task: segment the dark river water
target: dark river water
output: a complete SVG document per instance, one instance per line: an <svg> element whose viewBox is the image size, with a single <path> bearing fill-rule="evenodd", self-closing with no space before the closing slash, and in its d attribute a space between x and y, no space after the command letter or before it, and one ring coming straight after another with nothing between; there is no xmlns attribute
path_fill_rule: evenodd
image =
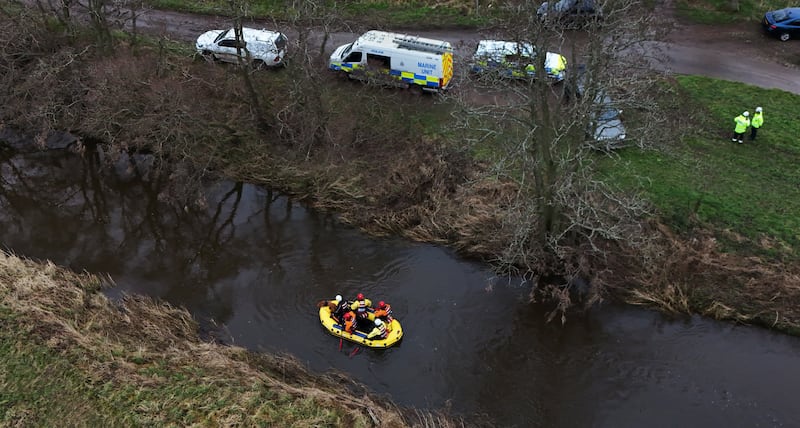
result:
<svg viewBox="0 0 800 428"><path fill-rule="evenodd" d="M398 404L432 409L448 406L458 415L484 415L500 427L800 427L800 340L761 329L722 323L698 317L669 318L648 310L608 305L568 317L566 325L545 322L546 309L527 303L528 286L513 279L495 276L486 266L459 258L447 249L395 240L375 240L338 223L334 217L310 210L259 187L226 182L208 184L199 203L184 207L166 203L164 183L135 176L123 161L115 174L100 173L96 159L58 151L23 156L0 150L0 244L18 255L49 260L76 270L110 275L117 285L109 294L138 293L157 297L188 309L199 320L219 325L227 341L257 351L289 352L316 371L335 369L350 374L378 393L390 395ZM340 293L350 298L359 292L391 303L406 333L400 345L384 351L363 350L351 358L352 344L338 349L339 341L321 328L314 303Z"/></svg>

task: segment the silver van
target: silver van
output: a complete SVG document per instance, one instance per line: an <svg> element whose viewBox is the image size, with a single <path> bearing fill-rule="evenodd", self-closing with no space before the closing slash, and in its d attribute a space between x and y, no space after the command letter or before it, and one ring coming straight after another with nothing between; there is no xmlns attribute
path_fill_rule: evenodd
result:
<svg viewBox="0 0 800 428"><path fill-rule="evenodd" d="M283 33L263 29L243 28L241 44L241 52L248 53L255 68L280 66L284 64L288 39ZM196 42L196 48L197 52L207 58L221 61L234 63L238 63L237 52L237 43L234 28L224 30L214 30L206 32L199 36Z"/></svg>

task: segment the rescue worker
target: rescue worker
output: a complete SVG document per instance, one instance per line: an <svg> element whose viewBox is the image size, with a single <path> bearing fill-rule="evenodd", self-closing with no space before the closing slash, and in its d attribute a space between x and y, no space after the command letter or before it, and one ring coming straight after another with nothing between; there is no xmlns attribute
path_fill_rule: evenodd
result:
<svg viewBox="0 0 800 428"><path fill-rule="evenodd" d="M384 302L385 301L380 301L374 311L374 315L375 319L380 319L383 321L387 331L391 332L392 328L392 324L393 318L391 306Z"/></svg>
<svg viewBox="0 0 800 428"><path fill-rule="evenodd" d="M361 321L368 320L368 310L371 306L371 302L369 299L365 299L363 293L358 293L356 300L352 303L350 307L356 314L357 320Z"/></svg>
<svg viewBox="0 0 800 428"><path fill-rule="evenodd" d="M750 126L749 113L750 112L746 111L734 119L735 125L734 136L733 134L732 142L738 142L739 144L743 144L743 136L746 131L748 126Z"/></svg>
<svg viewBox="0 0 800 428"><path fill-rule="evenodd" d="M384 339L388 336L388 332L384 323L377 317L374 322L375 326L372 331L368 334L367 339Z"/></svg>
<svg viewBox="0 0 800 428"><path fill-rule="evenodd" d="M374 313L375 318L379 318L388 323L392 323L393 319L391 306L383 301L379 301Z"/></svg>
<svg viewBox="0 0 800 428"><path fill-rule="evenodd" d="M751 129L750 140L752 141L756 139L758 129L764 124L763 110L760 106L755 109L756 110L750 123Z"/></svg>
<svg viewBox="0 0 800 428"><path fill-rule="evenodd" d="M354 313L352 311L348 311L343 315L344 323L344 331L351 334L355 333L355 325L356 321Z"/></svg>
<svg viewBox="0 0 800 428"><path fill-rule="evenodd" d="M339 319L336 315L335 312L338 306L341 301L341 295L337 295L334 300L328 301L327 304L329 310L332 317L333 318L334 318L338 323Z"/></svg>
<svg viewBox="0 0 800 428"><path fill-rule="evenodd" d="M341 323L342 317L346 312L350 310L350 306L348 302L344 300L341 295L337 295L334 301L331 301L332 306L331 313L333 318L339 323Z"/></svg>
<svg viewBox="0 0 800 428"><path fill-rule="evenodd" d="M530 63L525 66L525 72L526 76L533 77L535 73L535 68L534 64L530 64Z"/></svg>

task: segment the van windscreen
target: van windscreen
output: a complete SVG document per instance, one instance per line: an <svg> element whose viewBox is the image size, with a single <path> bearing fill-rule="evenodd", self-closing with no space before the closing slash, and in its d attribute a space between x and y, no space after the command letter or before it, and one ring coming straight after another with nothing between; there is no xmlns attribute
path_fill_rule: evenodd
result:
<svg viewBox="0 0 800 428"><path fill-rule="evenodd" d="M228 33L234 30L232 29L227 29L227 30L220 32L220 34L214 39L214 43L216 43L225 38Z"/></svg>
<svg viewBox="0 0 800 428"><path fill-rule="evenodd" d="M275 38L274 45L280 50L285 50L286 48L287 43L287 39L285 35L281 34L280 33L276 39Z"/></svg>
<svg viewBox="0 0 800 428"><path fill-rule="evenodd" d="M353 46L353 43L349 43L345 49L344 49L342 53L342 57L343 57L348 54L351 50Z"/></svg>

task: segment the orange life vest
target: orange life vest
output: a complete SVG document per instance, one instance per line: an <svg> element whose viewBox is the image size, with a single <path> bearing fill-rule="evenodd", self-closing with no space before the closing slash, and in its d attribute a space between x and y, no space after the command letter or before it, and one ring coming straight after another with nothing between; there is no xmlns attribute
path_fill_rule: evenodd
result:
<svg viewBox="0 0 800 428"><path fill-rule="evenodd" d="M376 309L374 313L375 317L380 317L378 318L384 317L389 321L390 321L394 318L390 315L392 314L391 306L387 304L384 308L380 308Z"/></svg>
<svg viewBox="0 0 800 428"><path fill-rule="evenodd" d="M344 330L347 332L352 334L354 331L354 325L355 317L349 317L351 318L345 320L344 325Z"/></svg>

